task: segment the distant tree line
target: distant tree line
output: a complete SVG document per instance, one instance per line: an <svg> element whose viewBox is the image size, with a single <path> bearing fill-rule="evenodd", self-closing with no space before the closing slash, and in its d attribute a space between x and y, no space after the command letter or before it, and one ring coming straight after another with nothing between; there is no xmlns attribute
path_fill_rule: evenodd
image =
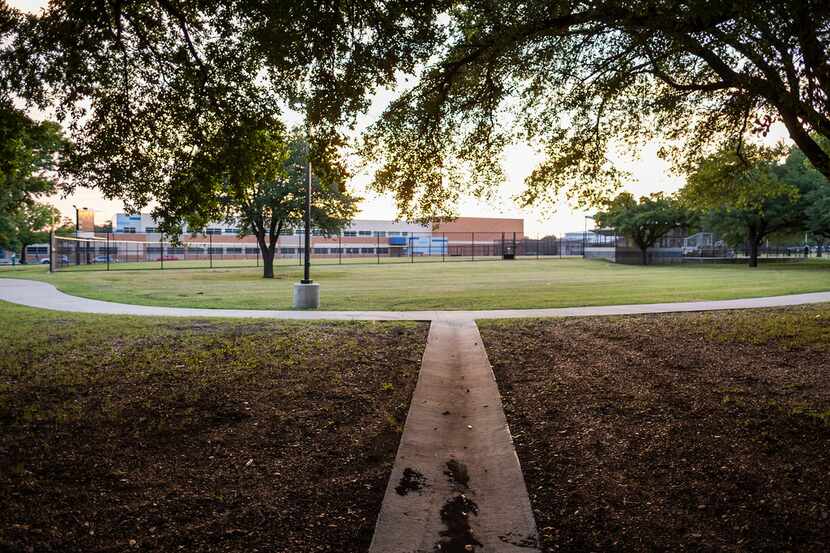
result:
<svg viewBox="0 0 830 553"><path fill-rule="evenodd" d="M770 237L805 233L812 237L820 256L825 243L830 242L830 181L814 168L800 149L744 145L740 153L731 144L700 160L689 175L685 186L677 194L669 196L659 193L636 200L630 193L623 193L607 203L595 217L600 226L614 229L631 240L641 250L643 265L648 263L647 251L672 230L701 228L714 232L730 245L737 247L747 246L750 267L757 267L760 247Z"/></svg>

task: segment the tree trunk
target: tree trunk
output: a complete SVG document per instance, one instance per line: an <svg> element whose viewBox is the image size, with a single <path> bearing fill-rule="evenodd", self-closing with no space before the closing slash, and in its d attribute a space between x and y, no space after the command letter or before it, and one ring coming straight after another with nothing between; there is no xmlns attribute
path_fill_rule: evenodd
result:
<svg viewBox="0 0 830 553"><path fill-rule="evenodd" d="M27 264L26 252L28 244L23 243L21 246L20 264Z"/></svg>
<svg viewBox="0 0 830 553"><path fill-rule="evenodd" d="M750 238L750 257L749 266L754 268L758 266L759 246L760 240L754 236Z"/></svg>
<svg viewBox="0 0 830 553"><path fill-rule="evenodd" d="M274 252L269 250L269 248L261 248L262 257L263 261L263 278L274 278L274 271L273 267L274 257Z"/></svg>
<svg viewBox="0 0 830 553"><path fill-rule="evenodd" d="M265 239L265 229L257 229L256 234L257 241L261 254L263 262L263 278L274 278L274 273L273 263L274 259L274 249L269 247Z"/></svg>
<svg viewBox="0 0 830 553"><path fill-rule="evenodd" d="M817 253L816 257L823 257L822 252L824 245L824 241L822 240L818 240L817 238L816 242L817 246Z"/></svg>
<svg viewBox="0 0 830 553"><path fill-rule="evenodd" d="M641 248L641 253L642 265L647 267L648 263L648 249L647 247L645 248Z"/></svg>

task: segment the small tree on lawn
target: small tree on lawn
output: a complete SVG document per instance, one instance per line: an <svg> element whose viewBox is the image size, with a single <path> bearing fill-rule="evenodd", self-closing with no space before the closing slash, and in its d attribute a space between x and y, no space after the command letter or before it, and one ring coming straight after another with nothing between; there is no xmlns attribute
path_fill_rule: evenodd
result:
<svg viewBox="0 0 830 553"><path fill-rule="evenodd" d="M273 278L273 264L278 238L285 228L302 226L304 216L306 192L306 177L305 168L309 149L307 144L297 132L290 134L287 143L277 153L282 161L280 170L271 175L259 178L247 189L245 194L230 201L228 219L239 226L241 235L251 234L256 236L263 260L263 278ZM356 213L359 199L349 194L341 180L327 176L319 179L312 170L312 199L311 222L314 229L324 235L335 234L348 224Z"/></svg>
<svg viewBox="0 0 830 553"><path fill-rule="evenodd" d="M702 160L690 176L681 194L685 202L704 213L705 225L716 231L726 240L734 244L746 243L749 248L749 266L757 267L760 246L766 238L775 233L802 230L805 218L802 190L804 183L788 175L788 167L778 162L787 151L781 148L773 148L745 145L740 155L735 147L728 145Z"/></svg>
<svg viewBox="0 0 830 553"><path fill-rule="evenodd" d="M693 223L693 215L674 198L658 193L643 197L638 202L631 193L624 192L609 202L604 210L596 214L595 220L602 228L613 228L619 234L631 239L641 251L643 266L648 264L647 250L673 229L687 227Z"/></svg>

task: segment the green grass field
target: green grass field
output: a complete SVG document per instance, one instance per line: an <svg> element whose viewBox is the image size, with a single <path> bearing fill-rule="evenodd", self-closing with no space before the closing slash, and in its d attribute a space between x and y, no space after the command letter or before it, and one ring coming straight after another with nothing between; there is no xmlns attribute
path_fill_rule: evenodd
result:
<svg viewBox="0 0 830 553"><path fill-rule="evenodd" d="M312 278L321 284L321 308L334 310L363 309L392 310L529 308L728 299L830 290L830 263L821 260L793 263L770 263L753 270L743 265L673 266L638 267L575 259L531 260L368 265L322 265L313 267ZM216 308L290 309L293 284L301 278L301 268L293 265L279 267L273 280L262 279L258 268L167 270L126 270L123 265L116 271L72 271L49 274L44 267L2 268L0 277L30 278L52 283L65 292L84 297L127 303L168 306Z"/></svg>

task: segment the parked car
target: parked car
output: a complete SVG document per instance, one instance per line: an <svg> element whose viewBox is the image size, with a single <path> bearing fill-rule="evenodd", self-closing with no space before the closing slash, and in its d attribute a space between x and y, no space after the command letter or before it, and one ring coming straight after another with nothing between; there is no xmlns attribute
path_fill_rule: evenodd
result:
<svg viewBox="0 0 830 553"><path fill-rule="evenodd" d="M0 265L11 265L13 264L11 259L9 258L0 258Z"/></svg>
<svg viewBox="0 0 830 553"><path fill-rule="evenodd" d="M107 263L107 255L101 255L97 256L93 259L93 263ZM111 263L118 263L118 259L114 257L110 256L109 261Z"/></svg>

